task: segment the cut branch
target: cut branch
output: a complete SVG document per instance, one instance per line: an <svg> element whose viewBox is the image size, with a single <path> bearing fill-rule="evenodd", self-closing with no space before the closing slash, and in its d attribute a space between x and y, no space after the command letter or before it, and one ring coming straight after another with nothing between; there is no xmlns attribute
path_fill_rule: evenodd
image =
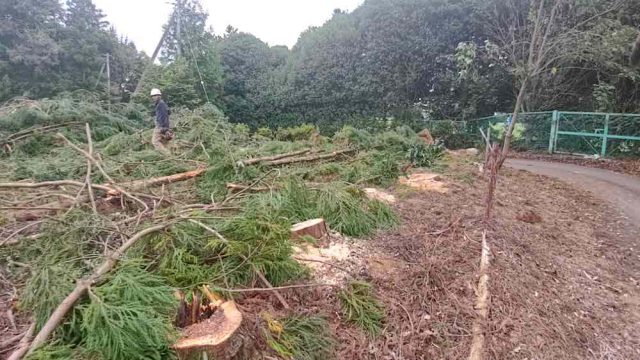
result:
<svg viewBox="0 0 640 360"><path fill-rule="evenodd" d="M96 160L94 156L90 154L73 143L60 133L56 135L61 138L71 147L75 150L79 152L83 155L94 164L109 183L120 193L130 198L141 205L144 209L144 212L148 211L149 209L146 203L131 194L126 190L117 184L111 176L104 170L99 161Z"/></svg>
<svg viewBox="0 0 640 360"><path fill-rule="evenodd" d="M217 290L225 292L233 293L256 292L264 292L284 290L291 289L308 288L315 287L338 287L339 285L327 283L319 283L315 284L305 284L284 286L267 288L252 288L236 289L232 289L216 287Z"/></svg>
<svg viewBox="0 0 640 360"><path fill-rule="evenodd" d="M87 159L87 171L85 181L86 186L89 198L91 203L92 209L95 215L98 215L97 207L96 205L95 198L91 184L92 165L91 161ZM85 129L88 142L89 154L91 156L93 156L93 145L90 128L88 123L85 123Z"/></svg>
<svg viewBox="0 0 640 360"><path fill-rule="evenodd" d="M35 331L36 324L34 321L22 338L17 348L11 355L7 360L18 360L22 358L25 354L29 348L29 344L33 335Z"/></svg>
<svg viewBox="0 0 640 360"><path fill-rule="evenodd" d="M35 183L23 182L14 182L0 183L0 189L9 189L20 188L31 189L47 187L55 187L68 186L83 187L85 183L81 182L72 180L59 180L57 181L48 181ZM103 185L93 184L92 186L93 188L109 192L113 190L111 187Z"/></svg>
<svg viewBox="0 0 640 360"><path fill-rule="evenodd" d="M66 123L58 124L41 127L34 127L20 131L10 135L1 141L3 143L14 142L23 139L32 135L36 133L44 133L63 128L70 125L76 125L81 123L79 122L68 122Z"/></svg>
<svg viewBox="0 0 640 360"><path fill-rule="evenodd" d="M162 224L153 226L140 231L132 236L117 249L110 254L100 267L96 269L94 273L87 277L78 281L76 286L72 292L60 303L31 343L28 348L29 354L46 342L48 338L60 324L68 313L74 306L77 301L84 295L90 287L100 282L103 276L113 269L119 260L131 246L141 239L150 234L166 229L170 224ZM15 358L20 359L21 355Z"/></svg>
<svg viewBox="0 0 640 360"><path fill-rule="evenodd" d="M187 219L191 222L201 227L214 235L222 241L223 243L227 244L230 242L216 230L212 228L201 222L194 219ZM270 289L274 289L272 285L260 270L252 264L253 269L261 281L266 287ZM285 309L290 309L289 305L284 298L278 291L274 291L274 294L279 301ZM240 255L243 261L248 262L249 260L246 256Z"/></svg>
<svg viewBox="0 0 640 360"><path fill-rule="evenodd" d="M489 254L490 250L486 238L487 231L485 229L482 234L482 246L480 266L480 277L478 282L477 297L475 308L478 316L473 323L472 328L472 334L473 338L469 358L469 360L483 360L484 336L483 325L487 318L489 306L489 289L488 285L489 279Z"/></svg>

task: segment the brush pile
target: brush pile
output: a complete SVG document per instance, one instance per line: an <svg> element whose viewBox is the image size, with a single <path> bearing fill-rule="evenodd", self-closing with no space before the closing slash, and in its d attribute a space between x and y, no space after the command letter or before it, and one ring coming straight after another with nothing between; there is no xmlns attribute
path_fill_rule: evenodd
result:
<svg viewBox="0 0 640 360"><path fill-rule="evenodd" d="M291 225L313 219L323 219L330 230L351 237L366 237L377 230L396 226L398 219L386 203L368 198L362 188L369 186L386 186L396 181L403 168L428 166L443 153L441 146L424 144L410 128L383 131L376 135L347 127L331 138L320 136L313 126L252 132L246 125L229 123L221 111L211 104L194 110L178 109L171 115L176 134L170 158L157 153L151 145L152 119L145 108L134 105L113 106L108 113L99 102L76 97L48 100L15 100L0 109L0 259L0 329L8 334L1 342L0 354L16 359L128 359L203 358L260 358L267 353L285 358L331 359L334 341L321 312L291 313L285 293L288 289L336 285L319 284L310 279L308 269L292 257L294 243L314 240L306 236L291 238ZM335 289L345 308L345 319L374 334L384 321L384 309L367 284L358 282ZM269 295L276 313L244 314L241 305L255 296ZM198 338L198 328L207 335L222 334L219 340L184 341L190 335ZM244 320L255 322L256 333Z"/></svg>

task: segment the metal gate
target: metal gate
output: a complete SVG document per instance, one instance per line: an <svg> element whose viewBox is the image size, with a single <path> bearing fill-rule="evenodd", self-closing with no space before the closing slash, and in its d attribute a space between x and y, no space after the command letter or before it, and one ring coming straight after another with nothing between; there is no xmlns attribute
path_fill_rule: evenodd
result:
<svg viewBox="0 0 640 360"><path fill-rule="evenodd" d="M552 125L549 143L549 152L564 152L586 154L596 154L603 157L608 156L623 156L627 155L640 156L640 114L599 113L587 112L580 112L552 111Z"/></svg>

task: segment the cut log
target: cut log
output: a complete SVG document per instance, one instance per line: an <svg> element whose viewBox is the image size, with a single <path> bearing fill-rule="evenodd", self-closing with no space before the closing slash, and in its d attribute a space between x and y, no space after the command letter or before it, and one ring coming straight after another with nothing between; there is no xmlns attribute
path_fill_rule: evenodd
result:
<svg viewBox="0 0 640 360"><path fill-rule="evenodd" d="M262 192L270 191L271 189L267 187L255 187L257 186L252 187L250 186L232 183L227 183L226 186L227 190L231 193L236 193L241 191Z"/></svg>
<svg viewBox="0 0 640 360"><path fill-rule="evenodd" d="M324 219L319 218L310 220L293 225L291 229L292 238L296 239L300 238L304 236L310 236L316 239L321 239L328 234L328 230Z"/></svg>
<svg viewBox="0 0 640 360"><path fill-rule="evenodd" d="M349 153L357 151L354 149L349 149L345 150L337 151L330 153L326 154L303 156L305 157L286 158L272 161L264 162L263 165L268 166L275 166L289 164L304 162L308 162L326 159L333 158Z"/></svg>
<svg viewBox="0 0 640 360"><path fill-rule="evenodd" d="M418 133L418 137L423 140L426 144L431 145L435 144L435 142L429 130L425 128L426 129L424 129Z"/></svg>
<svg viewBox="0 0 640 360"><path fill-rule="evenodd" d="M127 189L135 191L143 189L148 187L159 186L173 183L183 181L200 176L206 171L206 168L200 168L186 172L180 173L167 176L148 179L139 180L117 184L120 186ZM109 191L108 195L120 195L117 190L114 190L110 192Z"/></svg>
<svg viewBox="0 0 640 360"><path fill-rule="evenodd" d="M308 153L312 149L306 149L287 153L255 158L249 159L242 161L238 161L237 164L239 166L247 166L259 163L277 160L290 157L301 155Z"/></svg>
<svg viewBox="0 0 640 360"><path fill-rule="evenodd" d="M206 358L210 359L229 360L245 358L247 352L251 351L251 345L249 337L242 335L239 330L242 320L242 315L238 310L233 301L226 301L220 305L217 311L209 318L199 323L190 326L184 329L181 338L173 347L177 354L179 359L183 360L200 359ZM204 353L208 357L203 357Z"/></svg>

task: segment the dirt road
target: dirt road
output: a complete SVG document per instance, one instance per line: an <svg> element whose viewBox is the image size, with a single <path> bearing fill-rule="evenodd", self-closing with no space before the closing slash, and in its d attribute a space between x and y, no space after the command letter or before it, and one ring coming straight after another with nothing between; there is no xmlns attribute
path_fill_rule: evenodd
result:
<svg viewBox="0 0 640 360"><path fill-rule="evenodd" d="M631 223L640 224L640 179L635 177L601 169L584 167L570 164L518 159L509 159L507 165L513 168L529 171L533 173L553 177L578 186L593 193L597 197L610 203L621 210Z"/></svg>

